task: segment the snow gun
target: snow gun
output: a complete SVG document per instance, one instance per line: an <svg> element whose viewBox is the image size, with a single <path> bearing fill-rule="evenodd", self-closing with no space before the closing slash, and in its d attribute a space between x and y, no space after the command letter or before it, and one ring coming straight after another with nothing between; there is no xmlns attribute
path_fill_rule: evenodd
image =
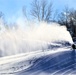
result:
<svg viewBox="0 0 76 75"><path fill-rule="evenodd" d="M75 49L76 49L76 44L72 44L72 48Z"/></svg>
<svg viewBox="0 0 76 75"><path fill-rule="evenodd" d="M76 37L73 37L72 39L74 43L72 44L72 48L75 49L76 49Z"/></svg>

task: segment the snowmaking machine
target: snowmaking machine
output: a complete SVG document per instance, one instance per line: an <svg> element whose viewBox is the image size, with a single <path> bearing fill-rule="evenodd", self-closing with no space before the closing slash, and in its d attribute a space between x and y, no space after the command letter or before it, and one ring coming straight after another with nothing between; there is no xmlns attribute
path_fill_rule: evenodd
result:
<svg viewBox="0 0 76 75"><path fill-rule="evenodd" d="M74 37L73 40L74 44L73 42L72 47L74 49L76 49L76 37Z"/></svg>

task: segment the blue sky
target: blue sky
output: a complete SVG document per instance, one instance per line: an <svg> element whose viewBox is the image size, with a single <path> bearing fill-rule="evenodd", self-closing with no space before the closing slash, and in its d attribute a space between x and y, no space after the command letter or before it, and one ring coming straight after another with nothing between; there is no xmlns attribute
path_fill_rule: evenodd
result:
<svg viewBox="0 0 76 75"><path fill-rule="evenodd" d="M26 5L29 11L30 6L30 2L33 0L0 0L0 11L2 11L5 15L5 19L9 21L11 21L11 19L14 20L21 16L22 16L22 8L25 4L25 7ZM68 7L76 9L76 0L48 0L53 2L53 6L54 10L56 10L60 11L64 9L64 6L68 6Z"/></svg>

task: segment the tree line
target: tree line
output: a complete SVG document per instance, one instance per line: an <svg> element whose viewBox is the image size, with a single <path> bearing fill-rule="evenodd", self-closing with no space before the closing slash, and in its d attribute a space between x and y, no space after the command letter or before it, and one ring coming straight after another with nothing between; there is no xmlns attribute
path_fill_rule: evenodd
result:
<svg viewBox="0 0 76 75"><path fill-rule="evenodd" d="M63 11L58 14L56 11L53 11L53 3L48 0L33 0L30 5L31 7L29 13L27 10L26 6L25 6L22 8L23 14L25 17L25 18L29 20L31 18L33 20L35 20L39 22L43 21L48 23L51 22L55 22L61 24L59 25L64 25L68 28L67 29L70 33L72 37L76 37L76 10L72 8L73 9L66 7L65 7ZM7 28L8 26L5 21L4 19L4 15L1 11L0 14L0 20L3 20L4 22L5 27ZM28 12L29 14L30 15L27 14Z"/></svg>

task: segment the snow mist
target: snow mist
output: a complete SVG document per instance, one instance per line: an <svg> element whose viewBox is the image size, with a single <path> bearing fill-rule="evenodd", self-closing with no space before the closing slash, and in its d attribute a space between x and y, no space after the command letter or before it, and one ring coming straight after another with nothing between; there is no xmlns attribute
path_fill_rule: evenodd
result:
<svg viewBox="0 0 76 75"><path fill-rule="evenodd" d="M71 43L72 43L72 41L71 37L69 33L66 29L66 27L58 25L59 24L54 23L50 23L48 24L44 22L38 23L34 24L36 23L31 22L29 23L25 23L25 25L24 23L25 27L19 27L23 24L20 25L20 23L17 24L19 24L17 29L13 30L15 29L11 29L0 31L0 55L1 57L4 56L12 55L20 53L35 51L40 50L46 50L48 49L48 45L52 43L52 42L59 41L67 41Z"/></svg>

